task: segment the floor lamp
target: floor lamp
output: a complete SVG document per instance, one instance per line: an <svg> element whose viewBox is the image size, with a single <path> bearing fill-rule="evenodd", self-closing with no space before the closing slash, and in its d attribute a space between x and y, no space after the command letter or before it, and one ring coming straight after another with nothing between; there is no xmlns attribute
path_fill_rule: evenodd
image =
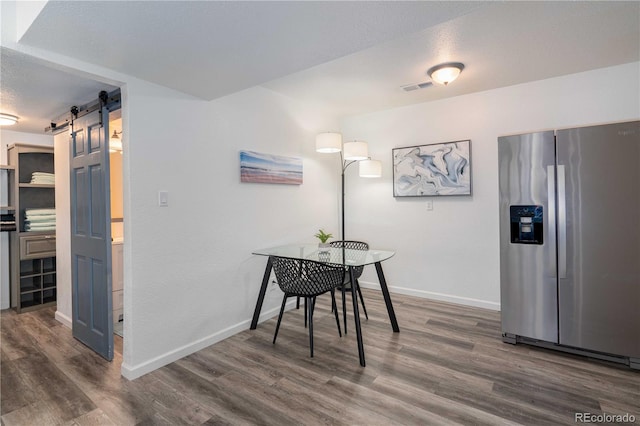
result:
<svg viewBox="0 0 640 426"><path fill-rule="evenodd" d="M319 134L316 138L316 151L323 153L333 153L340 152L341 164L341 240L345 241L345 171L351 164L359 162L359 177L381 177L382 173L382 166L380 161L371 159L368 154L368 147L367 142L354 140L354 141L343 142L341 133L328 132Z"/></svg>

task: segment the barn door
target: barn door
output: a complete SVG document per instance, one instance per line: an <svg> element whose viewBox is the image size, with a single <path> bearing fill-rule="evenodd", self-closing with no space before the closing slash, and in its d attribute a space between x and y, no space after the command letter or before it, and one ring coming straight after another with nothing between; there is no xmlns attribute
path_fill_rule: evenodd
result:
<svg viewBox="0 0 640 426"><path fill-rule="evenodd" d="M108 110L104 107L74 120L72 124L70 150L71 247L72 261L72 318L73 336L109 361L113 359L112 279L111 272L111 245L110 210L108 127Z"/></svg>

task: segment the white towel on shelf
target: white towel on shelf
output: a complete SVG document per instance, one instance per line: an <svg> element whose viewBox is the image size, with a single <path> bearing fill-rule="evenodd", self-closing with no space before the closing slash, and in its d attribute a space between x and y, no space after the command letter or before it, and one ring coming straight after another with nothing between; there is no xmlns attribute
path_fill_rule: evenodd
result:
<svg viewBox="0 0 640 426"><path fill-rule="evenodd" d="M50 224L56 224L55 219L49 219L51 220L41 221L35 221L25 220L25 224L29 224L37 226L45 225Z"/></svg>
<svg viewBox="0 0 640 426"><path fill-rule="evenodd" d="M57 215L25 215L25 219L27 220L38 221L51 220L55 220L56 216Z"/></svg>
<svg viewBox="0 0 640 426"><path fill-rule="evenodd" d="M26 216L26 221L30 222L31 223L50 222L54 222L55 224L56 216L54 215L43 215L39 216Z"/></svg>
<svg viewBox="0 0 640 426"><path fill-rule="evenodd" d="M53 231L57 228L56 227L55 225L41 226L37 227L30 225L25 225L25 231Z"/></svg>
<svg viewBox="0 0 640 426"><path fill-rule="evenodd" d="M51 185L55 184L55 174L46 172L33 172L30 184L44 184Z"/></svg>
<svg viewBox="0 0 640 426"><path fill-rule="evenodd" d="M44 231L55 230L56 218L55 208L34 208L25 210L25 220L24 225L25 231Z"/></svg>
<svg viewBox="0 0 640 426"><path fill-rule="evenodd" d="M25 223L25 226L28 226L32 228L46 227L55 226L55 222L45 222L41 223Z"/></svg>
<svg viewBox="0 0 640 426"><path fill-rule="evenodd" d="M53 216L45 216L29 217L25 217L25 221L30 222L36 223L49 222L55 222L56 218L55 215Z"/></svg>
<svg viewBox="0 0 640 426"><path fill-rule="evenodd" d="M55 224L51 225L42 226L38 226L27 224L25 224L25 231L44 231L55 230L56 228Z"/></svg>
<svg viewBox="0 0 640 426"><path fill-rule="evenodd" d="M55 215L56 211L55 208L40 208L36 209L34 208L32 209L25 209L25 215L29 217L32 216L51 215Z"/></svg>
<svg viewBox="0 0 640 426"><path fill-rule="evenodd" d="M50 185L54 185L55 183L55 179L44 178L40 178L34 177L30 182L31 184Z"/></svg>

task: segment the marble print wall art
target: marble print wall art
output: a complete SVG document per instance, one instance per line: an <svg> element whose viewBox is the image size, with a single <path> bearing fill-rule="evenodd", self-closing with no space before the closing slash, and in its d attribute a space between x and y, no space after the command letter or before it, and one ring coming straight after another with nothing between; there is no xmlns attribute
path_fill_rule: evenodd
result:
<svg viewBox="0 0 640 426"><path fill-rule="evenodd" d="M290 157L260 153L252 151L240 151L240 168L241 182L265 183L292 184L300 185L303 181L303 169L302 158L296 157Z"/></svg>
<svg viewBox="0 0 640 426"><path fill-rule="evenodd" d="M392 150L393 156L393 192L395 197L436 196L471 195L471 140L459 141L410 147L396 148Z"/></svg>

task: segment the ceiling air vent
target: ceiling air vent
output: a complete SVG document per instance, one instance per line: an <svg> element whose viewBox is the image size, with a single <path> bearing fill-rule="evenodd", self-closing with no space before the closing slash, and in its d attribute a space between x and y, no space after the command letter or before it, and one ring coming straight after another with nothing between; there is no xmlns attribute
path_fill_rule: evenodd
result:
<svg viewBox="0 0 640 426"><path fill-rule="evenodd" d="M432 86L433 82L422 82L424 83L411 84L403 86L401 86L402 89L407 92L414 91L420 89L426 88Z"/></svg>

